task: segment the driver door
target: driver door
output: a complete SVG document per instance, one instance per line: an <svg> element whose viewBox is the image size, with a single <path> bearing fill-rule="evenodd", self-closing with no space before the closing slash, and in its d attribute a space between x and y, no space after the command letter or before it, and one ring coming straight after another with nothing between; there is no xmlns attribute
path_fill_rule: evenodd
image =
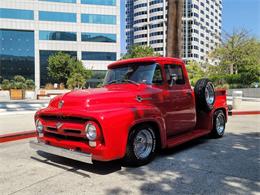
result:
<svg viewBox="0 0 260 195"><path fill-rule="evenodd" d="M196 118L194 99L192 95L192 90L190 85L185 79L183 72L182 66L177 64L168 64L170 65L165 65L165 69L166 77L168 84L168 101L169 105L167 105L166 115L166 119L167 135L172 136L184 133L190 130L194 129L196 122ZM176 82L171 86L171 75L176 73L177 78Z"/></svg>

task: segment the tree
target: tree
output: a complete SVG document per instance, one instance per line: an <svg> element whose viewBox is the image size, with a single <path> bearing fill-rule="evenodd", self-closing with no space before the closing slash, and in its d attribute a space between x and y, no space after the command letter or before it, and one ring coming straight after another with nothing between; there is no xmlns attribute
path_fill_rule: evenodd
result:
<svg viewBox="0 0 260 195"><path fill-rule="evenodd" d="M73 89L75 88L79 89L84 87L86 81L83 75L79 73L72 73L72 75L68 78L67 83L67 85L69 89Z"/></svg>
<svg viewBox="0 0 260 195"><path fill-rule="evenodd" d="M73 61L75 61L75 59L72 60L71 56L68 54L62 52L58 52L53 55L51 55L48 59L48 66L47 68L48 72L48 76L50 76L52 78L53 82L62 83L66 84L68 78L71 72Z"/></svg>
<svg viewBox="0 0 260 195"><path fill-rule="evenodd" d="M151 46L135 45L131 47L128 51L122 58L123 59L134 58L138 58L152 56L160 56L160 54L156 53L152 47Z"/></svg>
<svg viewBox="0 0 260 195"><path fill-rule="evenodd" d="M82 88L84 85L86 80L90 78L91 78L91 70L87 70L83 65L83 63L75 58L74 58L67 54L62 52L58 52L48 58L48 75L52 78L54 82L61 83L65 84L71 88ZM78 78L73 78L76 77Z"/></svg>
<svg viewBox="0 0 260 195"><path fill-rule="evenodd" d="M231 74L231 75L235 74L241 76L240 82L244 85L250 85L251 83L259 81L260 73L260 42L254 38L249 36L247 31L243 30L239 31L235 32L234 31L232 35L226 34L224 42L210 54L210 57L218 59L220 62L218 69L221 74L227 75Z"/></svg>
<svg viewBox="0 0 260 195"><path fill-rule="evenodd" d="M82 63L82 62L77 60L77 61L74 62L74 66L73 67L66 83L67 85L70 89L77 88L83 88L86 82L86 80L90 79L92 75L92 72L89 70L85 69Z"/></svg>
<svg viewBox="0 0 260 195"><path fill-rule="evenodd" d="M189 61L187 64L186 68L187 68L188 73L191 85L194 86L195 86L195 85L197 81L198 80L204 77L205 77L205 73L204 71L198 63L194 61Z"/></svg>

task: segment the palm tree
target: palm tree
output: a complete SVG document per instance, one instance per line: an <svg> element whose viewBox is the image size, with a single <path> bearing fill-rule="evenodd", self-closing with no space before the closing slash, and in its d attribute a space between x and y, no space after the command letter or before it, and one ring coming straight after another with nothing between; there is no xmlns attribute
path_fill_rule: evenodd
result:
<svg viewBox="0 0 260 195"><path fill-rule="evenodd" d="M167 26L167 36L166 55L169 57L175 57L179 58L182 57L182 19L184 3L184 0L168 0L168 7Z"/></svg>

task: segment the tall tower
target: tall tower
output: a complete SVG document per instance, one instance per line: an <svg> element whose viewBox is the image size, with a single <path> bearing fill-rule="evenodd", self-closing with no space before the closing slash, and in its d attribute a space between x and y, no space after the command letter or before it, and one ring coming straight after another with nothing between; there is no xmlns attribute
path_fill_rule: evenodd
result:
<svg viewBox="0 0 260 195"><path fill-rule="evenodd" d="M184 0L183 14L182 19L183 28L182 30L183 36L182 57L186 60L194 60L200 62L205 62L209 61L207 54L211 51L220 43L222 18L222 0ZM141 45L149 45L154 48L154 50L164 56L166 56L167 26L167 20L168 0L126 0L126 20L127 48L134 44Z"/></svg>

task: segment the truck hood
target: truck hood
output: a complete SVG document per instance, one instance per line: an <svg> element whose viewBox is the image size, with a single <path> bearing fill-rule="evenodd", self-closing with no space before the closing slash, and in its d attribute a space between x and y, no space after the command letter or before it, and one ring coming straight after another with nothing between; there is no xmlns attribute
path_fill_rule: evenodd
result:
<svg viewBox="0 0 260 195"><path fill-rule="evenodd" d="M137 86L132 84L118 84L114 85L111 85L100 88L81 90L75 90L67 93L54 99L49 105L53 107L58 107L61 100L63 104L61 109L80 109L80 110L84 109L91 110L110 109L114 109L120 107L128 106L138 103L137 97L141 97L148 100L152 93L157 93L149 86L141 84Z"/></svg>

